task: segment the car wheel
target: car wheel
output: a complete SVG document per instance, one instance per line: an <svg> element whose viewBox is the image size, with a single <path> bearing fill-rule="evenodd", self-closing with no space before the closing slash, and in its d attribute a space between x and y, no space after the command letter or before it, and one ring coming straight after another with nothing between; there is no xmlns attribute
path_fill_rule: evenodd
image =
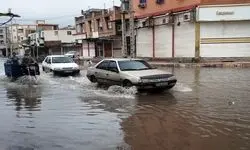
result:
<svg viewBox="0 0 250 150"><path fill-rule="evenodd" d="M128 80L124 80L123 83L123 87L127 87L128 88L133 86L132 82Z"/></svg>
<svg viewBox="0 0 250 150"><path fill-rule="evenodd" d="M96 83L97 81L96 77L93 75L90 77L90 81L93 83Z"/></svg>

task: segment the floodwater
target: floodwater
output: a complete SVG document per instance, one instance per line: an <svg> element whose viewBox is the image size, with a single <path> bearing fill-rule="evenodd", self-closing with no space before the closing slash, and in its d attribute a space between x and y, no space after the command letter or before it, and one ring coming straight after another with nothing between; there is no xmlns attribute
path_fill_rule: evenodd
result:
<svg viewBox="0 0 250 150"><path fill-rule="evenodd" d="M210 69L206 68L200 69L165 69L171 72L175 73L178 79L178 84L171 90L161 94L148 94L144 93L136 94L136 88L126 89L120 87L114 86L107 89L100 88L88 81L85 76L86 71L82 71L80 77L53 77L53 75L42 73L38 80L27 77L21 79L15 82L11 82L4 76L3 65L4 60L0 60L0 150L116 150L209 150L250 150L250 69Z"/></svg>

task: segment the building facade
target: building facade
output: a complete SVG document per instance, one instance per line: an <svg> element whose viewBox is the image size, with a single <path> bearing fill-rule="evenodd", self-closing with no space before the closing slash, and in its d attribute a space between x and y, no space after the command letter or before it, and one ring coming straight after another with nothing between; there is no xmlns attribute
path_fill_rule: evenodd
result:
<svg viewBox="0 0 250 150"><path fill-rule="evenodd" d="M93 57L97 56L106 57L120 57L121 55L121 26L120 7L114 7L111 9L90 9L86 11L82 11L82 15L78 17L75 17L76 29L76 34L74 35L77 42L82 44L82 48L81 55L85 57Z"/></svg>
<svg viewBox="0 0 250 150"><path fill-rule="evenodd" d="M35 51L39 51L34 53L38 53L40 55L44 55L53 54L55 55L60 54L64 54L68 52L69 51L80 51L81 45L77 44L75 41L73 34L77 33L76 32L75 29L63 29L59 30L44 30L39 32L35 32L35 33L29 35L30 43L31 47L34 47Z"/></svg>
<svg viewBox="0 0 250 150"><path fill-rule="evenodd" d="M158 59L175 59L180 58L183 60L191 60L203 58L239 57L249 57L249 20L248 13L243 12L250 12L248 1L218 0L220 1L202 0L193 0L179 1L171 0L167 1L161 0L141 0L139 1L133 1L133 7L135 11L135 17L137 18L136 27L136 51L137 57L146 57Z"/></svg>
<svg viewBox="0 0 250 150"><path fill-rule="evenodd" d="M23 49L25 49L23 45L23 41L27 40L29 34L36 32L36 25L27 25L13 24L8 27L9 38L10 42L10 48L12 52L16 52L20 54L21 55L23 55L25 50Z"/></svg>
<svg viewBox="0 0 250 150"><path fill-rule="evenodd" d="M0 27L0 55L7 56L8 56L9 53L8 48L9 48L8 45L9 41L8 40L8 28L6 27Z"/></svg>

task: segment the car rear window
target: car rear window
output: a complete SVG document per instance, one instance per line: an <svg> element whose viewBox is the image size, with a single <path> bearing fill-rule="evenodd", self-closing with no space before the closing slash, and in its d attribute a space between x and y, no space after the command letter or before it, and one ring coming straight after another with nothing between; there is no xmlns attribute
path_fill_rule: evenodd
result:
<svg viewBox="0 0 250 150"><path fill-rule="evenodd" d="M52 63L73 63L74 62L71 58L67 57L53 57L52 59Z"/></svg>

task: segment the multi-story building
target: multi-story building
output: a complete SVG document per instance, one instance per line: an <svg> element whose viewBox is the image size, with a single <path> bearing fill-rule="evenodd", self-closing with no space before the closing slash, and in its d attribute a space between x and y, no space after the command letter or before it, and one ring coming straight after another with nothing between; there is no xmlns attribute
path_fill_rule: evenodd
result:
<svg viewBox="0 0 250 150"><path fill-rule="evenodd" d="M8 37L7 41L10 41L8 45L9 45L9 47L10 51L14 51L22 55L24 54L26 49L30 49L30 48L34 49L34 46L39 46L37 45L33 45L33 47L30 47L29 42L29 35L35 33L33 34L39 33L39 36L41 31L53 30L57 30L59 29L59 25L55 24L46 24L44 20L39 20L34 24L27 25L19 24L12 24L8 26ZM34 55L34 52L31 53ZM42 50L42 47L41 48Z"/></svg>
<svg viewBox="0 0 250 150"><path fill-rule="evenodd" d="M75 17L76 29L76 31L75 38L78 43L82 43L82 48L81 55L87 57L101 56L106 57L117 57L121 56L121 22L120 7L115 6L111 9L90 9L86 11L82 11L82 15L78 17Z"/></svg>
<svg viewBox="0 0 250 150"><path fill-rule="evenodd" d="M8 39L8 36L7 31L8 31L7 29L9 28L5 27L0 27L0 55L7 56L8 56L9 51L8 50L8 41L9 43Z"/></svg>
<svg viewBox="0 0 250 150"><path fill-rule="evenodd" d="M39 55L56 54L64 54L68 52L69 51L79 51L82 45L76 44L73 34L77 33L75 29L69 29L63 28L65 29L51 30L43 30L39 32L35 32L35 33L29 35L29 42L32 48L33 46L36 54L38 50Z"/></svg>
<svg viewBox="0 0 250 150"><path fill-rule="evenodd" d="M250 45L250 16L245 12L250 12L250 0L219 0L215 1L209 0L187 0L183 1L169 0L140 0L138 1L133 1L133 8L137 19L136 30L136 53L138 57L163 58L165 59L170 58L188 58L188 60L193 60L190 58L214 58L249 57L250 53L249 49Z"/></svg>
<svg viewBox="0 0 250 150"><path fill-rule="evenodd" d="M25 54L24 53L23 41L27 40L28 35L32 33L36 32L36 25L23 25L17 24L13 24L9 26L8 29L10 44L9 42L11 51L13 51L17 52L21 55Z"/></svg>

